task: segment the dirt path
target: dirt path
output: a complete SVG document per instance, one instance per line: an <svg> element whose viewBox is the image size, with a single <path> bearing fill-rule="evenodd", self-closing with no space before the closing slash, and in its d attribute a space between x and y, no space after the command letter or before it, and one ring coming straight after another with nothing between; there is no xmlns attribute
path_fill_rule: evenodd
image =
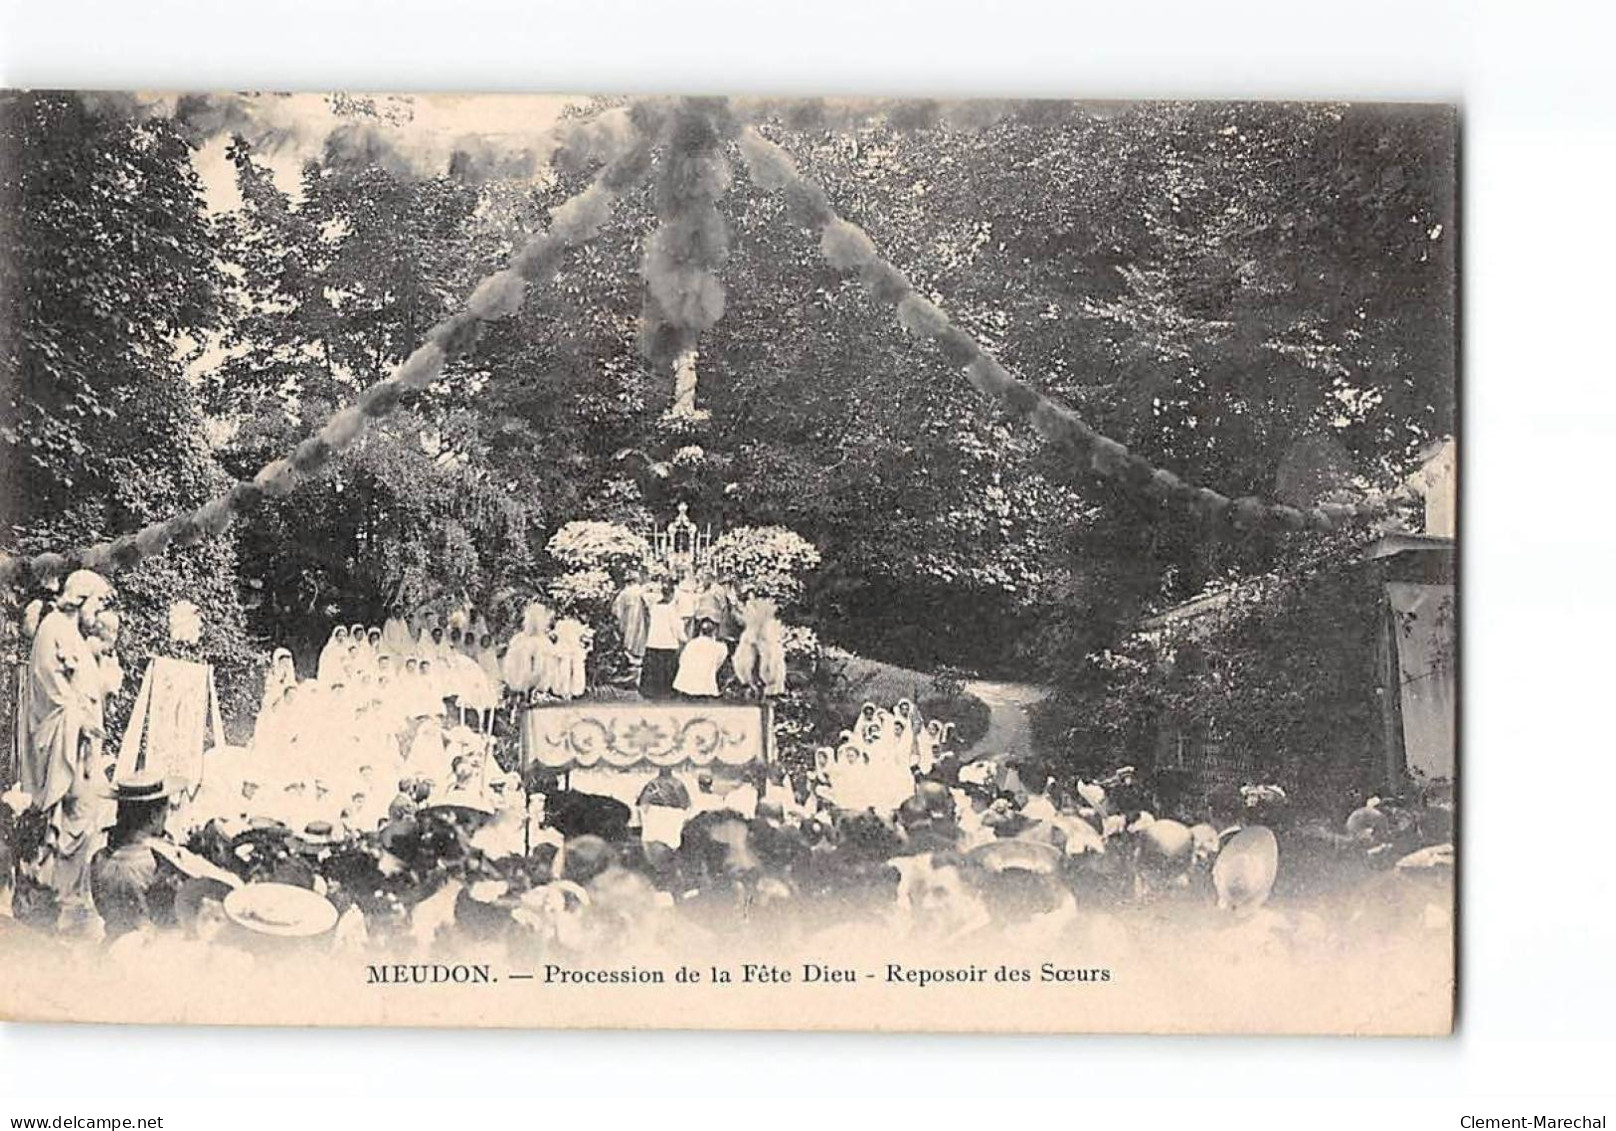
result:
<svg viewBox="0 0 1616 1131"><path fill-rule="evenodd" d="M1031 735L1028 708L1048 696L1049 689L1038 685L987 681L970 681L965 684L965 690L983 700L991 710L988 732L968 751L971 759L1006 753L1025 754L1031 749Z"/></svg>

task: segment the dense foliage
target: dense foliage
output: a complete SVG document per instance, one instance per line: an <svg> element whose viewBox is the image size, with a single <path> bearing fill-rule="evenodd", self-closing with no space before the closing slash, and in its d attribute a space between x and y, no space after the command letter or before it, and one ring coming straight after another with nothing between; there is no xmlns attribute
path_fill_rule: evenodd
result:
<svg viewBox="0 0 1616 1131"><path fill-rule="evenodd" d="M156 570L205 606L225 652L240 643L235 583L252 596L248 622L259 636L309 652L333 616L376 622L391 609L468 598L506 616L529 595L559 590L593 604L599 579L544 548L563 523L587 517L641 530L685 501L700 524L789 528L820 549L799 613L826 641L914 666L1037 672L1082 702L1097 691L1084 657L1118 647L1138 617L1229 577L1267 574L1289 553L1269 537L1209 538L1195 519L1147 506L1092 478L1010 422L823 259L783 202L737 174L715 203L730 227L720 267L724 315L699 337L699 419L668 418L673 374L640 354L647 240L658 224L661 164L553 282L314 482ZM1419 445L1453 429L1453 115L1443 110L1261 104L1049 104L1027 106L982 128L926 127L876 115L847 130L763 123L906 274L1014 369L1159 465L1223 491L1300 501L1395 480ZM251 474L388 369L593 171L562 151L552 170L530 180L474 180L460 161L431 176L332 144L288 193L245 139L232 144L241 207L213 219L200 204L185 142L160 121L97 117L72 97L24 95L8 103L7 230L8 311L7 376L24 390L3 422L30 503L15 540L29 550L123 531L197 498L220 473ZM345 99L337 108L362 125L373 105Z"/></svg>
<svg viewBox="0 0 1616 1131"><path fill-rule="evenodd" d="M224 483L199 399L184 370L203 337L220 324L222 278L217 265L217 232L204 207L188 144L168 122L93 113L74 95L10 94L0 100L0 321L5 330L0 375L6 393L0 411L7 550L54 551L128 531L201 503ZM204 647L220 669L225 688L246 689L255 661L237 593L237 556L231 542L216 540L175 552L117 577L123 613L122 657L135 688L147 656L166 647L168 604L184 596L204 611ZM11 593L20 604L37 594ZM127 710L134 687L116 707Z"/></svg>
<svg viewBox="0 0 1616 1131"><path fill-rule="evenodd" d="M1366 752L1381 750L1384 720L1375 688L1381 681L1380 634L1386 625L1381 576L1360 558L1363 532L1354 530L1284 555L1270 571L1241 578L1173 617L1151 622L1104 650L1081 658L1066 685L1068 694L1045 703L1034 717L1040 749L1049 763L1099 776L1127 761L1159 765L1158 788L1171 792L1177 775L1200 786L1272 781L1327 813L1356 803L1382 779L1382 765Z"/></svg>

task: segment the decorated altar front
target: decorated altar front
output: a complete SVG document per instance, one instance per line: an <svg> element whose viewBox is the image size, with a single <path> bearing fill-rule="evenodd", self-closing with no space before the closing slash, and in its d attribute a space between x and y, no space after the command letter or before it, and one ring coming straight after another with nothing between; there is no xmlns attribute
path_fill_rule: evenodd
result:
<svg viewBox="0 0 1616 1131"><path fill-rule="evenodd" d="M729 777L739 768L756 762L771 763L775 756L771 705L767 702L695 701L581 701L533 706L523 716L524 746L532 763L565 773L572 787L633 803L644 783L664 766L683 777L708 767L719 777Z"/></svg>

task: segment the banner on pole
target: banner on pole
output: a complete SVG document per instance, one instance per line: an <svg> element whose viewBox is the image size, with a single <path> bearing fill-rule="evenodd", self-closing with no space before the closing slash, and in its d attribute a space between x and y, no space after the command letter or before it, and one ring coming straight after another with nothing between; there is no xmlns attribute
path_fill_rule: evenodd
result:
<svg viewBox="0 0 1616 1131"><path fill-rule="evenodd" d="M201 783L203 754L211 728L212 745L223 744L224 736L212 666L170 657L154 657L148 664L120 749L115 772L119 780L145 775L182 779L192 790Z"/></svg>

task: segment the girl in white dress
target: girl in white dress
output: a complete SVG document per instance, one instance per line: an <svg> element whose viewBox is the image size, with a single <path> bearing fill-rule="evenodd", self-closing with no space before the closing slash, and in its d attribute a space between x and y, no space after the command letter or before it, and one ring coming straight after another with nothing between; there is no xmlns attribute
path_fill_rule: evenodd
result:
<svg viewBox="0 0 1616 1131"><path fill-rule="evenodd" d="M333 629L330 637L321 652L317 666L316 678L321 682L327 684L344 680L348 671L349 637L347 626L337 625Z"/></svg>

